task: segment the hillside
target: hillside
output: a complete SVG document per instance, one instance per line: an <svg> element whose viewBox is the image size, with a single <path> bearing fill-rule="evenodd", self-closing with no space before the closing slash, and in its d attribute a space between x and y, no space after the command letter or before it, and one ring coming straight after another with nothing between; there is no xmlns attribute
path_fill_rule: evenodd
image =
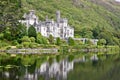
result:
<svg viewBox="0 0 120 80"><path fill-rule="evenodd" d="M19 25L18 25L17 21L20 20L21 16L22 15L32 9L36 11L36 15L38 16L41 21L45 20L46 14L51 20L51 18L55 20L56 18L55 12L58 10L62 11L61 12L61 16L64 18L65 17L69 20L69 24L73 27L75 28L75 37L95 38L101 39L105 39L107 42L107 44L120 44L120 2L117 2L113 0L15 0L5 1L7 0L4 0L0 1L1 6L0 7L0 32L3 33L7 32L7 30L11 32L10 36L13 36L15 40L19 34L21 34L22 27Z"/></svg>
<svg viewBox="0 0 120 80"><path fill-rule="evenodd" d="M38 15L40 20L45 20L45 16L48 15L50 19L51 18L55 19L55 14L56 10L60 10L62 15L62 17L64 17L68 18L69 22L69 24L75 28L75 33L76 37L80 37L97 38L106 38L108 42L115 42L112 39L116 39L120 38L120 3L116 2L112 0L48 0L22 0L22 6L26 12L31 9L32 9L36 10L36 14ZM100 30L98 31L96 33L96 30ZM106 37L106 36L110 36L107 38ZM111 37L111 40L111 41L108 41L108 40L110 40Z"/></svg>

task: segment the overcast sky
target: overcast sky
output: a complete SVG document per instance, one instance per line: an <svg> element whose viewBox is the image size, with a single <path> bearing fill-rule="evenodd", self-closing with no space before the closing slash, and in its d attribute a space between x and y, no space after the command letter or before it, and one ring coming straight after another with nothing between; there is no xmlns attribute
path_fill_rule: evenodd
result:
<svg viewBox="0 0 120 80"><path fill-rule="evenodd" d="M120 0L116 0L114 1L120 2Z"/></svg>

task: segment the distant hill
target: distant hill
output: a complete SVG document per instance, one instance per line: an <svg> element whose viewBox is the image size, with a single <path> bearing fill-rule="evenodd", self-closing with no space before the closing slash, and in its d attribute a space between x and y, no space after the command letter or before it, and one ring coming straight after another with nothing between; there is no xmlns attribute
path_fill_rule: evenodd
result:
<svg viewBox="0 0 120 80"><path fill-rule="evenodd" d="M75 28L75 36L78 37L98 38L103 38L107 40L107 43L112 44L119 44L120 34L120 3L113 0L22 0L22 7L24 10L24 12L27 12L32 9L36 10L36 15L39 16L39 19L44 21L47 14L49 18L51 18L55 19L55 12L58 10L60 10L62 15L60 16L68 18L69 22L69 24Z"/></svg>

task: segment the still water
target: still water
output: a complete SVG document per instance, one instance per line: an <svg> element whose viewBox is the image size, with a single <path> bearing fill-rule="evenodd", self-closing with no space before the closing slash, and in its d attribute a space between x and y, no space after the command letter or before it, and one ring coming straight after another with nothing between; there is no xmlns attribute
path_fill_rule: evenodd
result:
<svg viewBox="0 0 120 80"><path fill-rule="evenodd" d="M34 57L35 58L30 60L26 59L26 62L21 59L24 59L24 56L22 56L22 58L20 56L16 58L17 57L10 57L6 59L4 58L2 59L1 57L0 62L0 80L120 80L120 55L118 54L109 54L99 55L93 54L95 55L87 56L83 55L77 56L78 57L72 55L72 56L67 55L63 57L63 56L60 55L52 57L46 57L45 59L43 55L41 60L40 61L41 56L39 57L34 56ZM29 65L24 65L24 63L27 63L27 60ZM30 57L29 55L28 57Z"/></svg>

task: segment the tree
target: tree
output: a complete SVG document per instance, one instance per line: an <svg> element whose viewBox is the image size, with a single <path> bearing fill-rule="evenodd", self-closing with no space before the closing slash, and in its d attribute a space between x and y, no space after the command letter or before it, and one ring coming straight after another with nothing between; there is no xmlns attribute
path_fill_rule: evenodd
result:
<svg viewBox="0 0 120 80"><path fill-rule="evenodd" d="M58 47L61 43L61 41L59 37L56 39L56 45L58 45Z"/></svg>
<svg viewBox="0 0 120 80"><path fill-rule="evenodd" d="M18 27L19 29L18 25L20 24L19 21L20 20L22 16L22 12L23 12L21 7L20 6L21 2L20 4L21 0L1 0L0 3L0 32L2 32L7 28L5 27L9 27L9 30L12 36L12 37L16 37L19 33L19 30Z"/></svg>
<svg viewBox="0 0 120 80"><path fill-rule="evenodd" d="M91 29L89 28L84 28L80 31L80 35L85 38L93 38L93 33Z"/></svg>
<svg viewBox="0 0 120 80"><path fill-rule="evenodd" d="M100 45L105 45L106 44L106 40L104 39L100 39L97 44Z"/></svg>
<svg viewBox="0 0 120 80"><path fill-rule="evenodd" d="M54 38L51 34L48 39L50 44L54 44Z"/></svg>
<svg viewBox="0 0 120 80"><path fill-rule="evenodd" d="M42 37L41 33L37 33L36 41L37 43L42 44L43 42L42 41Z"/></svg>
<svg viewBox="0 0 120 80"><path fill-rule="evenodd" d="M37 35L36 42L40 44L48 44L47 38L43 37L40 33L37 33Z"/></svg>
<svg viewBox="0 0 120 80"><path fill-rule="evenodd" d="M109 31L105 31L103 32L102 32L97 36L101 39L105 39L106 40L106 44L109 45L113 45L114 43L112 33L108 32Z"/></svg>
<svg viewBox="0 0 120 80"><path fill-rule="evenodd" d="M34 37L35 39L37 35L36 30L33 26L30 26L28 30L28 36L30 37Z"/></svg>
<svg viewBox="0 0 120 80"><path fill-rule="evenodd" d="M48 42L47 38L43 37L42 36L42 40L43 44L48 44Z"/></svg>
<svg viewBox="0 0 120 80"><path fill-rule="evenodd" d="M88 39L89 40L85 40L85 44L87 44L92 45L93 43Z"/></svg>
<svg viewBox="0 0 120 80"><path fill-rule="evenodd" d="M11 32L10 33L9 28L7 28L4 32L4 38L9 41L13 40L12 39Z"/></svg>
<svg viewBox="0 0 120 80"><path fill-rule="evenodd" d="M75 45L75 43L74 38L73 40L70 36L68 39L68 44L71 46Z"/></svg>
<svg viewBox="0 0 120 80"><path fill-rule="evenodd" d="M22 36L27 36L27 29L25 25L20 24L18 27L19 27L19 33L17 37L20 38L24 37Z"/></svg>

